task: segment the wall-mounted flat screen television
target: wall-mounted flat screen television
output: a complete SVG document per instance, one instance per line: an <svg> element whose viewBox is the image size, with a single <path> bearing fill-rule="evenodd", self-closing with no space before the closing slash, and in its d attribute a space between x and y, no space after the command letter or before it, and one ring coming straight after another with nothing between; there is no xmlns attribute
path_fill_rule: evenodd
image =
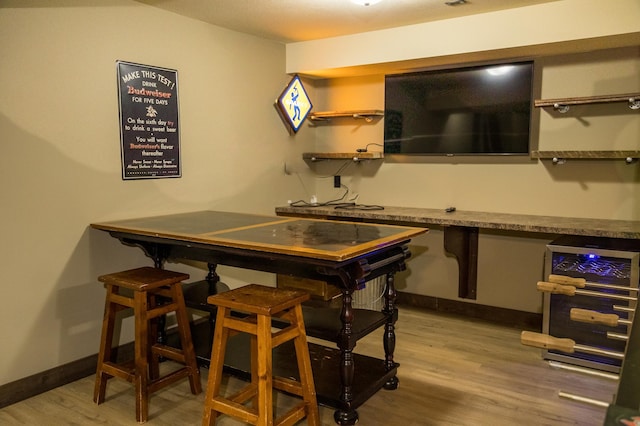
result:
<svg viewBox="0 0 640 426"><path fill-rule="evenodd" d="M519 62L515 63L389 75L385 77L384 148L386 154L428 155L529 155L533 76L533 62Z"/></svg>

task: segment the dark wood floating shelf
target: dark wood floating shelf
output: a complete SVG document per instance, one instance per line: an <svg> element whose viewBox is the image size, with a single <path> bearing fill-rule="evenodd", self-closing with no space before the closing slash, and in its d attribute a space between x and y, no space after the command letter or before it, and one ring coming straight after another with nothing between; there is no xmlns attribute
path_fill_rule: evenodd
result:
<svg viewBox="0 0 640 426"><path fill-rule="evenodd" d="M374 118L383 116L384 112L380 110L350 110L346 111L338 111L316 112L311 112L308 118L312 121L327 121L334 118L342 118L363 119L367 122L372 122Z"/></svg>
<svg viewBox="0 0 640 426"><path fill-rule="evenodd" d="M534 107L553 107L562 112L563 108L566 111L570 105L583 105L590 104L613 103L618 103L625 102L629 104L629 108L634 109L640 109L640 93L631 93L627 94L622 94L598 96L576 97L572 97L552 99L542 99L534 101Z"/></svg>
<svg viewBox="0 0 640 426"><path fill-rule="evenodd" d="M301 154L304 160L316 161L325 160L350 160L354 161L371 160L383 159L385 155L381 152L363 152L341 153L319 152L317 153L311 152Z"/></svg>
<svg viewBox="0 0 640 426"><path fill-rule="evenodd" d="M555 162L560 162L561 160L576 159L624 159L628 164L640 158L640 151L634 151L630 150L626 151L597 151L531 151L531 158L544 159L551 159Z"/></svg>

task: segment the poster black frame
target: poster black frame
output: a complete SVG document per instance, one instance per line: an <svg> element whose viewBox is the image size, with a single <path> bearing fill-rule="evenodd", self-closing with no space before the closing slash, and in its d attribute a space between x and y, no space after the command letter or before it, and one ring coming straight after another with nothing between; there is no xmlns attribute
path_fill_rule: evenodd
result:
<svg viewBox="0 0 640 426"><path fill-rule="evenodd" d="M118 60L116 64L118 87L122 180L129 180L167 178L178 178L182 176L179 117L178 84L178 70Z"/></svg>

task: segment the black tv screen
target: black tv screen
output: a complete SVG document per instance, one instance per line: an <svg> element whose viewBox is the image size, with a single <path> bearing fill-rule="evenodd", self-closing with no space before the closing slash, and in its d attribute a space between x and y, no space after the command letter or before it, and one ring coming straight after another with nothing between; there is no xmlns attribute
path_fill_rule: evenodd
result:
<svg viewBox="0 0 640 426"><path fill-rule="evenodd" d="M528 155L532 98L533 62L516 63L390 75L385 76L384 152L390 154L427 155Z"/></svg>

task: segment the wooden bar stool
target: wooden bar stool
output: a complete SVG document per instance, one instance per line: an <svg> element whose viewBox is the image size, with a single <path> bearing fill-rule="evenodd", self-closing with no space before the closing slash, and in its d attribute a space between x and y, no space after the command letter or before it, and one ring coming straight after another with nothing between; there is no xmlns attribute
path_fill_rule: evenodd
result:
<svg viewBox="0 0 640 426"><path fill-rule="evenodd" d="M101 276L98 281L104 282L107 290L100 348L98 357L94 395L94 401L98 404L104 402L107 382L111 377L119 377L135 384L136 404L136 418L139 423L145 423L148 417L148 403L150 394L183 378L188 377L192 393L197 396L201 391L200 376L196 361L181 284L190 275L149 267L145 267ZM116 312L128 308L133 308L135 325L134 360L128 363L119 364L112 360L112 349ZM174 348L156 342L157 326L152 320L174 311L182 350ZM160 377L159 370L159 356L184 364L182 368ZM167 303L158 305L155 296L161 296L168 299ZM122 294L120 289L128 289L132 291L132 296Z"/></svg>
<svg viewBox="0 0 640 426"><path fill-rule="evenodd" d="M203 420L203 425L214 425L218 413L227 414L250 424L263 426L270 425L292 425L306 417L309 425L320 425L318 408L302 312L301 303L309 299L309 294L303 291L281 289L252 284L209 297L208 302L218 306ZM220 388L227 341L231 334L239 332L251 334L251 383L230 397L220 396ZM300 382L286 377L272 377L272 348L294 339ZM274 421L273 396L273 388L300 396L303 400ZM289 325L280 330L272 332L272 317L287 321ZM231 310L251 314L245 317L231 314ZM252 405L243 405L251 399Z"/></svg>

